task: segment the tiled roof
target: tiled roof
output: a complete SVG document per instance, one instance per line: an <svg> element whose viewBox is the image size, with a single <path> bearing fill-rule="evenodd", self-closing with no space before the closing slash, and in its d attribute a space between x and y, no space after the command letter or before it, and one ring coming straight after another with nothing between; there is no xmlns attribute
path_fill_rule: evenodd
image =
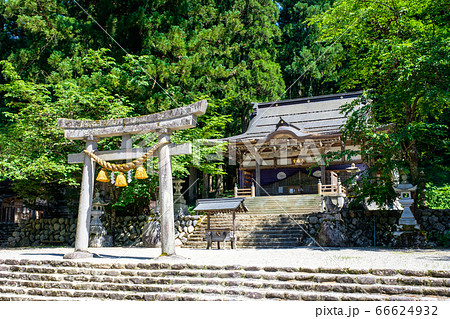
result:
<svg viewBox="0 0 450 319"><path fill-rule="evenodd" d="M298 128L302 134L298 134L299 138L304 137L308 137L339 134L340 127L346 122L346 118L341 112L340 107L360 97L362 92L358 92L346 93L289 100L264 103L254 103L254 110L257 114L250 122L247 131L243 134L227 138L228 141L242 142L244 141L265 139L267 136L275 131L281 118L286 122Z"/></svg>

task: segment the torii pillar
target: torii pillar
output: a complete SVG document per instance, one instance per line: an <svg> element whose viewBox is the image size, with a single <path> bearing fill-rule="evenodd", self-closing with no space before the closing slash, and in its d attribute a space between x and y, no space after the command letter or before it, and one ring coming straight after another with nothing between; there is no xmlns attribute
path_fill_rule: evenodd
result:
<svg viewBox="0 0 450 319"><path fill-rule="evenodd" d="M75 247L76 255L83 258L92 256L87 250L89 242L89 232L93 193L94 189L95 169L96 163L88 156L84 156L84 163L82 177L78 214L76 236ZM87 151L91 152L97 149L97 140L91 136L87 136L85 139ZM88 230L86 234L86 229Z"/></svg>
<svg viewBox="0 0 450 319"><path fill-rule="evenodd" d="M197 123L196 118L206 112L207 104L206 99L187 106L140 117L95 121L84 121L64 119L58 119L58 125L64 129L66 138L73 140L84 140L86 144L86 150L90 152L96 151L97 141L102 138L114 136L122 136L122 145L129 145L131 134L144 134L150 132L157 132L159 142L169 142L172 131L195 127ZM161 221L161 247L163 256L175 255L175 245L174 222L173 195L171 156L191 153L191 145L188 143L180 145L168 144L163 145L155 153L159 158L160 207ZM70 259L91 257L94 255L88 252L90 217L94 184L95 163L85 152L76 154L69 154L69 163L84 163L83 169L75 246L75 251L64 256ZM96 155L107 161L118 160L127 160L140 157L147 152L148 148L133 149L123 148L123 150L96 152Z"/></svg>
<svg viewBox="0 0 450 319"><path fill-rule="evenodd" d="M160 212L161 234L166 234L161 236L161 240L162 256L169 256L175 254L174 216L173 189L172 177L171 160L169 147L167 144L160 147L159 152L159 172ZM158 142L170 142L170 131L166 130L159 131ZM170 193L166 190L170 188Z"/></svg>

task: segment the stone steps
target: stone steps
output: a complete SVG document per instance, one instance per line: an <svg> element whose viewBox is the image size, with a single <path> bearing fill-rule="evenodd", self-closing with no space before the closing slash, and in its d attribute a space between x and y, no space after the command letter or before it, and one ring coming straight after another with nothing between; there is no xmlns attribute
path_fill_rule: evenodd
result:
<svg viewBox="0 0 450 319"><path fill-rule="evenodd" d="M109 284L94 282L90 283L82 282L54 282L38 281L0 280L0 291L3 295L4 292L9 293L19 290L20 294L39 296L59 297L66 298L93 298L123 300L159 300L157 296L162 294L166 296L163 300L179 300L176 294L186 294L191 296L190 300L237 300L231 296L228 298L219 298L218 294L227 296L236 295L223 289L221 292L217 289L218 293L212 292L206 296L194 295L199 292L205 293L201 291L204 287L198 287L195 285L171 284L137 284L133 283L129 284ZM168 295L173 295L174 298L166 299Z"/></svg>
<svg viewBox="0 0 450 319"><path fill-rule="evenodd" d="M228 265L224 266L208 265L153 263L119 264L102 264L72 261L0 260L0 300L87 300L91 299L122 300L238 300L265 299L292 300L450 300L450 271L417 271L384 269L366 270L318 268L267 267Z"/></svg>
<svg viewBox="0 0 450 319"><path fill-rule="evenodd" d="M244 233L259 233L263 234L278 233L286 232L297 233L299 228L304 227L304 223L297 223L293 225L289 224L283 225L269 226L262 224L249 225L247 224L236 224L236 231L244 235ZM211 228L230 228L231 230L232 225L222 224L211 224ZM204 238L204 232L203 232L206 228L206 223L203 225L201 225L197 228L202 230L202 232L195 232L190 236L198 235L202 235Z"/></svg>
<svg viewBox="0 0 450 319"><path fill-rule="evenodd" d="M275 238L281 239L298 239L298 233L295 231L291 231L277 232L273 231L267 232L262 231L248 232L250 233L237 231L236 233L237 233L238 240L243 241L247 240L260 239L270 239L275 237L273 236L278 236ZM196 235L191 235L190 239L193 240L201 240L201 242L204 238L204 235L194 234Z"/></svg>
<svg viewBox="0 0 450 319"><path fill-rule="evenodd" d="M243 300L243 298L237 298L233 296L212 294L201 294L197 292L193 293L184 292L180 293L161 292L151 293L136 292L134 291L128 292L96 290L76 290L54 289L37 289L9 288L0 287L0 300L15 301L52 301L93 300L130 300L153 301L232 301Z"/></svg>
<svg viewBox="0 0 450 319"><path fill-rule="evenodd" d="M84 298L64 297L48 297L44 296L26 295L14 293L1 293L0 296L0 301L83 301L88 300Z"/></svg>
<svg viewBox="0 0 450 319"><path fill-rule="evenodd" d="M295 214L287 215L286 214L263 214L259 215L243 214L239 214L235 221L236 229L236 234L238 238L237 245L238 248L290 248L300 246L300 239L304 237L303 226L306 218L306 214ZM191 234L188 240L183 247L196 248L206 248L206 243L204 240L207 223L205 219L202 223L197 226L193 234ZM232 224L229 215L218 215L211 218L211 228L232 228Z"/></svg>
<svg viewBox="0 0 450 319"><path fill-rule="evenodd" d="M250 214L254 214L297 213L303 213L315 211L320 211L321 203L321 199L320 195L314 194L309 195L294 195L272 196L263 196L248 198L245 199L245 205L248 209Z"/></svg>

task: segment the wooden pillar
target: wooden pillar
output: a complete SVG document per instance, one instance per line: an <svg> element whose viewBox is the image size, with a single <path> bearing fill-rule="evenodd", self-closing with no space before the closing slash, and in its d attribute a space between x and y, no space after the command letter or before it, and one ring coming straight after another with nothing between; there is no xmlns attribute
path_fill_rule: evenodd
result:
<svg viewBox="0 0 450 319"><path fill-rule="evenodd" d="M209 175L205 172L203 172L203 185L202 198L204 198L205 199L209 197Z"/></svg>
<svg viewBox="0 0 450 319"><path fill-rule="evenodd" d="M261 174L260 165L260 161L257 157L255 160L256 164L255 185L255 194L256 196L260 196Z"/></svg>
<svg viewBox="0 0 450 319"><path fill-rule="evenodd" d="M231 245L231 249L235 249L236 247L236 238L237 240L236 232L235 221L235 217L236 211L233 211L232 214L233 221L232 222L232 236ZM225 243L224 244L225 246Z"/></svg>
<svg viewBox="0 0 450 319"><path fill-rule="evenodd" d="M82 177L78 214L75 244L75 252L67 254L63 257L71 259L85 258L93 255L88 253L89 235L92 199L94 187L95 162L86 154L84 156L84 163ZM97 140L91 136L85 139L86 143L86 149L89 153L97 149Z"/></svg>
<svg viewBox="0 0 450 319"><path fill-rule="evenodd" d="M236 173L236 182L235 182L238 186L239 188L242 187L242 182L240 176L240 169L242 161L242 157L241 152L237 150L236 153L236 169L235 167Z"/></svg>
<svg viewBox="0 0 450 319"><path fill-rule="evenodd" d="M324 165L320 165L321 173L321 178L322 184L327 184L326 179L326 166Z"/></svg>
<svg viewBox="0 0 450 319"><path fill-rule="evenodd" d="M161 242L162 255L165 256L175 255L175 245L174 222L173 190L171 160L169 145L165 144L159 148L159 181L160 203ZM170 142L170 132L166 130L159 132L158 140L160 142Z"/></svg>
<svg viewBox="0 0 450 319"><path fill-rule="evenodd" d="M217 177L216 195L218 196L215 197L220 197L217 195L219 195L223 194L224 189L223 180L223 175L219 174ZM221 165L219 165L219 168L221 169L224 167Z"/></svg>

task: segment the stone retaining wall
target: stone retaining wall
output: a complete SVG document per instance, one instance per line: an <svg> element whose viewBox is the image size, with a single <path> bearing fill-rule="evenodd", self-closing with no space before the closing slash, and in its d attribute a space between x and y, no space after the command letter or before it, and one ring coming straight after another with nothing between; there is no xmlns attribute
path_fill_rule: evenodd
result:
<svg viewBox="0 0 450 319"><path fill-rule="evenodd" d="M48 244L74 247L77 219L73 218L55 218L51 219L46 219L30 220L19 223L18 227L7 240L6 245L10 247L21 247L47 245ZM114 246L143 246L141 237L145 225L150 216L140 215L138 216L120 216L116 218L114 225ZM175 232L177 244L180 245L188 240L189 236L193 233L198 222L202 216L192 216L188 215L175 220ZM109 223L103 222L104 226L109 230Z"/></svg>
<svg viewBox="0 0 450 319"><path fill-rule="evenodd" d="M8 238L12 236L13 232L14 232L18 229L18 225L14 223L0 223L0 247L3 247L8 246Z"/></svg>
<svg viewBox="0 0 450 319"><path fill-rule="evenodd" d="M364 247L375 246L383 246L388 247L392 239L392 234L401 215L401 211L373 211L351 210L343 210L342 216L347 228L347 235L351 246L358 247ZM443 238L446 234L450 239L450 210L419 209L420 218L419 222L422 231L428 232L429 245L432 247L437 246L443 246ZM324 213L312 213L307 217L306 224L307 230L312 236L316 235L321 224Z"/></svg>
<svg viewBox="0 0 450 319"><path fill-rule="evenodd" d="M73 246L75 240L76 226L76 219L70 218L55 218L51 219L46 219L30 220L19 223L19 228L8 239L8 246L13 247L37 246L43 244L47 244L44 242L61 242L61 245L67 246L65 245Z"/></svg>
<svg viewBox="0 0 450 319"><path fill-rule="evenodd" d="M342 215L347 228L347 234L351 247L367 247L374 246L389 246L392 239L392 232L401 214L399 211L375 211L371 212L354 210L345 210ZM48 219L30 220L19 224L18 229L8 238L7 245L11 247L20 247L59 244L65 246L74 246L77 220L72 218L54 218ZM419 222L422 230L428 233L428 240L430 247L442 247L450 244L450 210L443 210L421 209L419 213L421 217ZM144 215L134 216L117 217L115 223L114 246L143 246L141 237L145 225L149 217ZM180 245L188 240L203 216L188 216L181 217L175 221L176 244ZM317 235L324 213L312 213L307 217L305 226L307 231L313 236ZM109 225L104 223L105 227L109 230Z"/></svg>
<svg viewBox="0 0 450 319"><path fill-rule="evenodd" d="M131 216L117 217L114 226L115 231L114 238L114 246L143 246L142 235L145 225L150 218L148 216L140 215L132 217ZM186 215L175 220L175 232L176 244L180 245L188 240L189 236L193 233L197 224L201 217L202 216L196 216ZM108 229L110 225L104 223L105 227Z"/></svg>

